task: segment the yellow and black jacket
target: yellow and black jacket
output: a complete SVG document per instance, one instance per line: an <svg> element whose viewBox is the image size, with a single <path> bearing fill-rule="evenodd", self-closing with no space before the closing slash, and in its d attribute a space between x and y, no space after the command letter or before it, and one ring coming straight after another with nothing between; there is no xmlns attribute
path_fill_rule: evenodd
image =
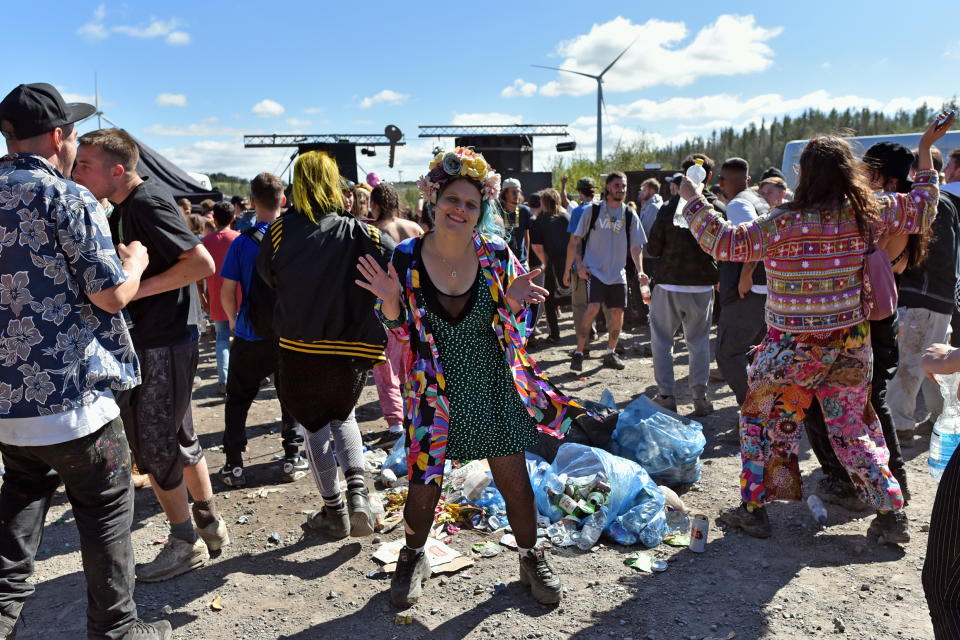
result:
<svg viewBox="0 0 960 640"><path fill-rule="evenodd" d="M347 215L328 213L314 223L304 215L292 210L272 222L260 247L257 262L258 272L265 282L275 289L277 297L274 324L281 348L308 354L344 356L372 360L371 364L384 361L385 331L373 310L376 300L371 293L354 283L360 277L356 266L361 256L371 254L385 269L391 258L396 243L377 228Z"/></svg>

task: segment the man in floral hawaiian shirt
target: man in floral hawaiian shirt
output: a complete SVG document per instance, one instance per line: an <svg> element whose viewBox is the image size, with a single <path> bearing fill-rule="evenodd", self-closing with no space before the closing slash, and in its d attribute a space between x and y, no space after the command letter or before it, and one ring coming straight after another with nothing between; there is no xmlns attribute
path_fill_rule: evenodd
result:
<svg viewBox="0 0 960 640"><path fill-rule="evenodd" d="M29 580L52 494L63 480L81 536L81 554L88 587L87 637L107 639L169 638L172 630L166 621L148 624L138 621L133 595L134 559L130 537L133 509L129 451L113 392L135 387L141 380L127 325L119 313L138 291L141 276L148 263L147 250L138 242L113 247L104 211L90 192L68 179L77 152L74 123L94 113L91 105L67 104L52 85L40 83L18 86L0 102L0 128L10 154L0 158L0 314L0 450L6 470L0 493L0 638L12 638L24 603L35 587Z"/></svg>

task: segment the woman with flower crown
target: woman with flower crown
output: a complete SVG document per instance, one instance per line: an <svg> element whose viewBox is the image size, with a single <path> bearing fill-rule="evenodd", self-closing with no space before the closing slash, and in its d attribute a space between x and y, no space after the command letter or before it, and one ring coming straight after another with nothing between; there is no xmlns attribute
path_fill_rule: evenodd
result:
<svg viewBox="0 0 960 640"><path fill-rule="evenodd" d="M421 238L409 239L398 246L386 271L368 256L360 259L358 284L378 297L376 310L387 329L411 346L403 369L409 491L404 512L406 538L391 585L391 602L400 608L415 603L422 594L422 583L430 574L430 565L423 552L441 490L445 460L487 459L496 484L505 499L508 517L520 550L520 581L530 585L534 598L543 603L559 603L562 587L543 550L535 548L537 514L523 451L537 442L538 431L561 437L579 406L560 394L526 352L527 306L544 301L547 291L531 282L540 270L525 273L502 239L494 218L501 178L474 150L458 147L452 152L438 154L417 184L425 200L434 206L435 229Z"/></svg>

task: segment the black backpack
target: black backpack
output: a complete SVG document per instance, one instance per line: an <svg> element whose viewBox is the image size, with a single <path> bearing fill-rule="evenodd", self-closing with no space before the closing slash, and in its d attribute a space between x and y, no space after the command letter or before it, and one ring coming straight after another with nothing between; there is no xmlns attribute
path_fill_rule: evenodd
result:
<svg viewBox="0 0 960 640"><path fill-rule="evenodd" d="M256 335L260 338L266 340L279 340L274 328L274 313L277 303L275 290L263 280L258 270L255 268L249 292L245 292L248 319ZM248 237L259 246L264 236L264 232L254 227L244 231L241 235Z"/></svg>

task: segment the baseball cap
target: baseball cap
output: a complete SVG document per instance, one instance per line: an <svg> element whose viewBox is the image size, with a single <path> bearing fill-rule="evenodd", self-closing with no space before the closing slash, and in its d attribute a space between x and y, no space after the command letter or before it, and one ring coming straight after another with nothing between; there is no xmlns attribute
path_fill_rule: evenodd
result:
<svg viewBox="0 0 960 640"><path fill-rule="evenodd" d="M519 180L515 178L509 178L504 180L502 184L501 189L502 190L513 187L514 188L521 189L521 184Z"/></svg>
<svg viewBox="0 0 960 640"><path fill-rule="evenodd" d="M786 178L782 171L775 167L771 166L763 172L761 176L761 180L771 177L777 177L785 180Z"/></svg>
<svg viewBox="0 0 960 640"><path fill-rule="evenodd" d="M669 183L679 184L683 177L684 173L677 172L670 177L665 180Z"/></svg>
<svg viewBox="0 0 960 640"><path fill-rule="evenodd" d="M576 188L578 192L596 190L596 183L591 177L585 177L578 180Z"/></svg>
<svg viewBox="0 0 960 640"><path fill-rule="evenodd" d="M885 176L905 180L909 179L909 174L913 161L913 153L907 148L897 143L891 142L880 142L871 146L864 155L863 160L868 166Z"/></svg>
<svg viewBox="0 0 960 640"><path fill-rule="evenodd" d="M19 84L0 103L0 119L10 123L3 133L16 139L26 139L84 119L94 114L97 110L93 105L82 103L66 103L57 89L48 83Z"/></svg>

